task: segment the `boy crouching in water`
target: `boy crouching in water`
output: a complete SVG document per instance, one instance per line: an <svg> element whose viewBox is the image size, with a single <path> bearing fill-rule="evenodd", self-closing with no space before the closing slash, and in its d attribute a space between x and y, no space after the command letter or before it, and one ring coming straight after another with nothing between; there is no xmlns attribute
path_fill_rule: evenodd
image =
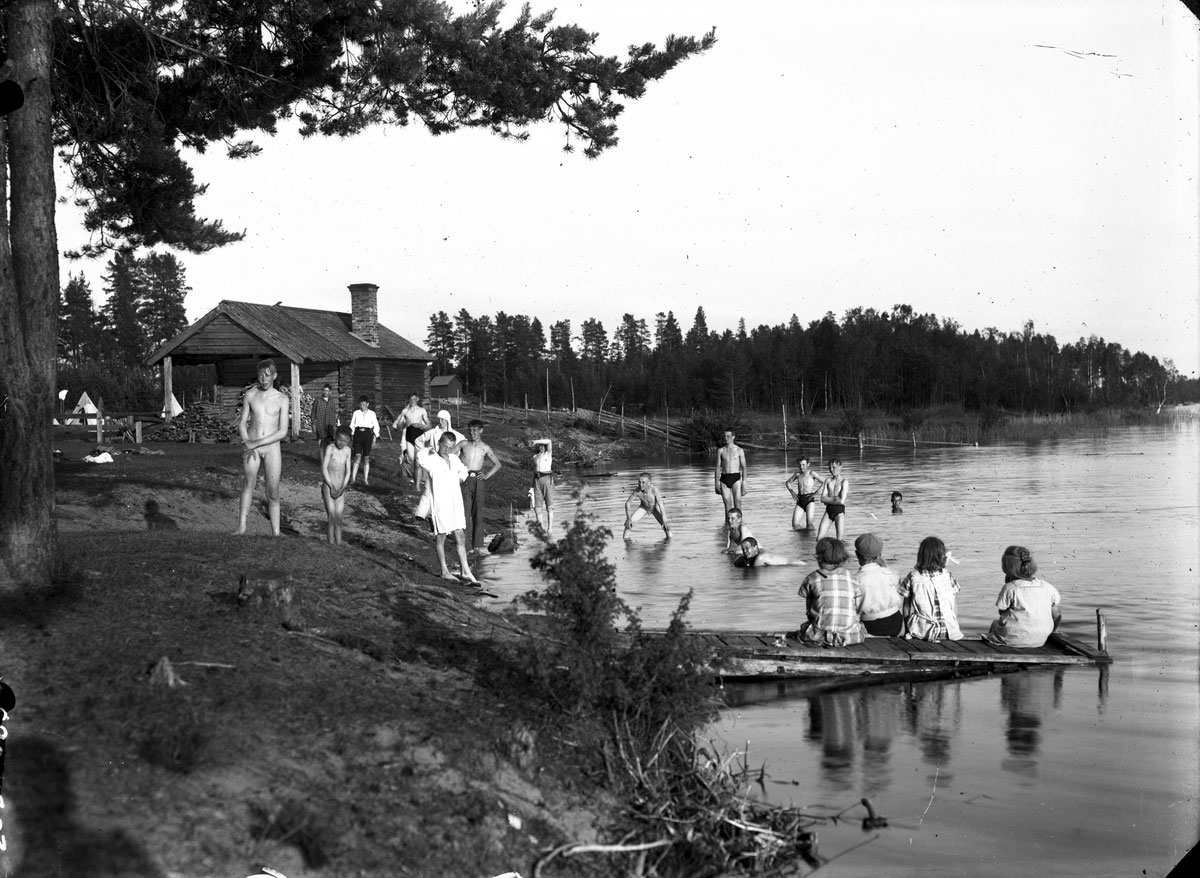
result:
<svg viewBox="0 0 1200 878"><path fill-rule="evenodd" d="M638 521L649 512L658 522L669 540L672 530L666 520L665 507L660 493L651 483L651 474L644 472L639 475L637 485L625 504L626 517L623 537L627 538ZM636 503L637 509L633 508Z"/></svg>
<svg viewBox="0 0 1200 878"><path fill-rule="evenodd" d="M333 440L324 446L322 460L322 476L321 493L327 516L327 542L332 545L342 545L342 522L345 500L344 494L350 480L350 466L352 434L348 425L340 425L335 430Z"/></svg>

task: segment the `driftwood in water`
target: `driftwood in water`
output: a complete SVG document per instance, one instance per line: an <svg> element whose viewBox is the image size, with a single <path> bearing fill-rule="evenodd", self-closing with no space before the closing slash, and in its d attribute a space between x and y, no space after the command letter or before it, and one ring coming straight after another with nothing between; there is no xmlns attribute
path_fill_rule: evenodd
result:
<svg viewBox="0 0 1200 878"><path fill-rule="evenodd" d="M272 569L257 569L244 572L240 578L237 599L240 606L265 607L274 609L284 627L295 630L303 627L300 610L300 602L294 585L286 572Z"/></svg>

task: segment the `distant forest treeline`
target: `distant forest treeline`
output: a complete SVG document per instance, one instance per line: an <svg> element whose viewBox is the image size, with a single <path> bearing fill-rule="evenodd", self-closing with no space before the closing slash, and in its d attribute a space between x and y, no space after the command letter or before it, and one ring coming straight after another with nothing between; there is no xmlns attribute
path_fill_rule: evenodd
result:
<svg viewBox="0 0 1200 878"><path fill-rule="evenodd" d="M545 407L548 382L551 406L624 406L651 414L699 409L777 411L784 405L799 415L829 409L901 411L946 406L977 410L993 408L1046 413L1084 411L1117 406L1155 406L1198 399L1200 381L1182 378L1171 363L1094 336L1061 346L1053 336L1037 333L1031 319L1019 331L965 330L953 321L897 304L889 313L855 307L838 319L830 312L804 326L794 314L787 324L711 332L701 307L685 333L671 311L656 314L652 332L646 321L627 313L611 334L598 319L584 320L577 336L569 319L552 324L547 340L540 320L522 315L471 316L464 308L453 319L444 312L432 314L425 343L434 360L433 375L457 374L468 392L488 403Z"/></svg>

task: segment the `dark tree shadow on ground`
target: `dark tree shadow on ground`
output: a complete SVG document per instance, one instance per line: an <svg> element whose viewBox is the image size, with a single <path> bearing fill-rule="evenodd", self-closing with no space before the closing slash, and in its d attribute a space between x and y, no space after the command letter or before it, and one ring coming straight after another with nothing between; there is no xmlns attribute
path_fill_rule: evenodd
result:
<svg viewBox="0 0 1200 878"><path fill-rule="evenodd" d="M49 741L39 738L23 738L15 734L9 737L3 790L7 812L18 829L12 840L20 846L14 851L20 859L14 874L26 878L69 876L73 878L116 878L120 876L162 878L165 873L153 863L142 846L122 830L102 831L81 826L77 821L76 804L65 754Z"/></svg>

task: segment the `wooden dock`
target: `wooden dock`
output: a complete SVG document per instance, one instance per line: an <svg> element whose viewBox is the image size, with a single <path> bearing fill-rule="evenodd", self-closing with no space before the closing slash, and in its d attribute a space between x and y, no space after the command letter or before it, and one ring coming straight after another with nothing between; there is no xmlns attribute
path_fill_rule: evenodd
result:
<svg viewBox="0 0 1200 878"><path fill-rule="evenodd" d="M1001 671L1052 665L1106 665L1112 661L1107 652L1061 634L1053 634L1044 647L1023 649L991 645L977 636L957 641L930 642L892 637L868 637L863 643L839 648L812 646L782 634L764 634L748 632L693 630L690 635L701 639L713 651L713 672L723 679L775 679L805 677L848 677L898 679L918 679L989 674Z"/></svg>

